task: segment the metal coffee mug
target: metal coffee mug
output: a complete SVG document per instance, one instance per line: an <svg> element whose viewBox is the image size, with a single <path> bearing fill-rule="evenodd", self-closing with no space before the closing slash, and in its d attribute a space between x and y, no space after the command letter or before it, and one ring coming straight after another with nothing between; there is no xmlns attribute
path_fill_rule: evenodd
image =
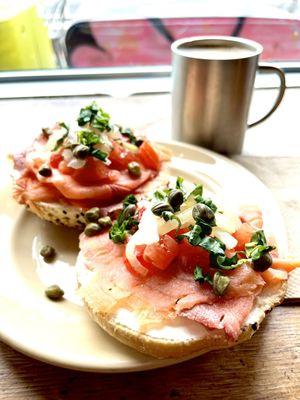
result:
<svg viewBox="0 0 300 400"><path fill-rule="evenodd" d="M173 58L173 70L172 77L173 81L172 98L172 129L174 139L200 145L218 152L228 154L237 154L241 152L246 129L255 126L269 117L279 105L285 92L285 79L284 72L279 68L269 65L258 65L258 60L263 48L260 44L250 40L240 38L221 36L203 36L182 39L175 41L171 47ZM280 89L275 103L269 112L257 121L249 125L248 116L256 72L257 70L265 72L274 72L280 77Z"/></svg>

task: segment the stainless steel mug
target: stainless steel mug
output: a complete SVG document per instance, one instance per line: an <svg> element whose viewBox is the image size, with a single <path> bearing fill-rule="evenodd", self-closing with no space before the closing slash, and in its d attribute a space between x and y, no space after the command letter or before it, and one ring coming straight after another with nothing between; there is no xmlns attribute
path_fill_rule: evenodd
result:
<svg viewBox="0 0 300 400"><path fill-rule="evenodd" d="M285 89L285 79L284 72L279 68L269 65L258 65L259 56L264 49L261 45L253 41L241 38L222 36L204 36L181 39L176 41L171 46L173 58L173 67L172 78L173 82L172 95L172 129L174 139L200 145L218 152L228 154L237 154L241 152L246 129L256 125L270 116L276 109L282 100ZM276 73L280 79L280 89L274 105L266 115L257 121L249 125L247 121L254 84L256 70Z"/></svg>

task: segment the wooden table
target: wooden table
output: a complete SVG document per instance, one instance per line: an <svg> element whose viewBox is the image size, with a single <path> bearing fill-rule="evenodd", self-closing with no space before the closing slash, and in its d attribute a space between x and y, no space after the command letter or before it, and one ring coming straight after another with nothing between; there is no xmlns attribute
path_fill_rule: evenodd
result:
<svg viewBox="0 0 300 400"><path fill-rule="evenodd" d="M132 400L143 399L159 400L168 399L207 399L288 400L300 400L300 307L296 305L282 305L273 310L252 340L234 348L210 353L179 365L152 371L117 375L86 373L66 370L41 363L18 353L4 344L0 344L0 399L94 399ZM277 146L266 151L269 157L255 156L245 149L245 155L232 157L259 177L271 190L278 201L285 219L287 228L291 255L300 257L300 231L299 226L300 200L300 153L295 155L295 148L292 149L293 157L279 157L280 151ZM163 135L168 138L170 114L169 95L135 97L124 102L124 100L100 99L115 115L118 111L122 121L137 127L157 138ZM1 111L9 114L14 109L22 108L24 116L24 130L43 125L50 116L71 112L89 100L75 99L27 100L0 102ZM268 122L264 127L268 132ZM33 121L33 109L35 117Z"/></svg>

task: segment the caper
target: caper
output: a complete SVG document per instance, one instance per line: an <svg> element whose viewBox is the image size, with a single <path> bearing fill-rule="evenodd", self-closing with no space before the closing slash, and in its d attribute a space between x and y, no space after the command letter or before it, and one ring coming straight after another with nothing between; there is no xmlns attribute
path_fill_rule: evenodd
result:
<svg viewBox="0 0 300 400"><path fill-rule="evenodd" d="M101 231L101 228L99 224L93 222L86 225L84 232L86 236L93 236L97 234Z"/></svg>
<svg viewBox="0 0 300 400"><path fill-rule="evenodd" d="M135 143L136 146L139 147L143 144L144 141L141 139L137 139Z"/></svg>
<svg viewBox="0 0 300 400"><path fill-rule="evenodd" d="M89 154L89 147L84 145L78 144L80 145L76 145L76 146L73 150L73 154L75 158L81 159L85 159Z"/></svg>
<svg viewBox="0 0 300 400"><path fill-rule="evenodd" d="M128 164L128 170L130 174L131 175L136 177L140 177L141 175L141 168L139 163L134 161Z"/></svg>
<svg viewBox="0 0 300 400"><path fill-rule="evenodd" d="M230 278L227 276L222 275L218 272L217 271L214 275L213 280L213 290L216 295L221 296L224 294L228 287L230 283Z"/></svg>
<svg viewBox="0 0 300 400"><path fill-rule="evenodd" d="M170 204L176 212L180 207L184 200L184 198L183 194L180 190L176 189L172 189L168 196L169 205Z"/></svg>
<svg viewBox="0 0 300 400"><path fill-rule="evenodd" d="M134 204L130 204L123 210L122 214L123 220L125 220L129 218L129 217L134 215L136 211L136 206Z"/></svg>
<svg viewBox="0 0 300 400"><path fill-rule="evenodd" d="M192 215L195 221L202 220L205 222L209 223L213 221L215 217L214 213L209 207L204 204L196 204L193 209L192 211Z"/></svg>
<svg viewBox="0 0 300 400"><path fill-rule="evenodd" d="M48 298L55 301L62 299L63 295L64 295L64 291L57 285L52 285L47 288L46 287L45 293Z"/></svg>
<svg viewBox="0 0 300 400"><path fill-rule="evenodd" d="M40 255L44 258L44 261L49 262L53 261L54 258L56 253L54 248L53 247L49 245L44 245L40 251Z"/></svg>
<svg viewBox="0 0 300 400"><path fill-rule="evenodd" d="M48 128L42 128L42 133L47 139L52 133L52 131Z"/></svg>
<svg viewBox="0 0 300 400"><path fill-rule="evenodd" d="M93 207L85 212L85 219L89 222L96 222L100 217L100 209L97 207Z"/></svg>
<svg viewBox="0 0 300 400"><path fill-rule="evenodd" d="M160 202L156 204L151 208L152 213L157 216L161 216L163 212L168 211L174 213L174 211L173 207L169 204L161 202Z"/></svg>
<svg viewBox="0 0 300 400"><path fill-rule="evenodd" d="M41 176L46 177L50 177L52 175L52 171L51 168L45 165L41 167L38 172Z"/></svg>
<svg viewBox="0 0 300 400"><path fill-rule="evenodd" d="M99 224L101 228L107 228L112 226L112 221L110 217L108 216L104 217L98 219L98 224Z"/></svg>
<svg viewBox="0 0 300 400"><path fill-rule="evenodd" d="M268 253L263 253L257 260L253 260L253 266L254 270L262 272L271 267L272 263L272 258L270 254Z"/></svg>

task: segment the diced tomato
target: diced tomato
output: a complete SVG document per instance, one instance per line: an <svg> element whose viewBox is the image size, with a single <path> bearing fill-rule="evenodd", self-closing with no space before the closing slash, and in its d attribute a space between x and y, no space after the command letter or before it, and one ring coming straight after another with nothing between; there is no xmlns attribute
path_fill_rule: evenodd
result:
<svg viewBox="0 0 300 400"><path fill-rule="evenodd" d="M182 267L188 271L192 272L197 265L201 266L204 270L209 271L210 261L209 253L205 250L197 246L193 246L189 243L187 239L183 239L179 244L178 260Z"/></svg>
<svg viewBox="0 0 300 400"><path fill-rule="evenodd" d="M111 161L110 167L115 169L122 170L127 169L128 163L129 163L133 161L139 161L139 159L138 154L128 150L115 141L113 144L113 149L110 154L109 156L109 160Z"/></svg>
<svg viewBox="0 0 300 400"><path fill-rule="evenodd" d="M139 153L140 159L144 166L146 167L157 171L160 167L160 161L159 156L152 146L151 146L149 142L146 141L145 140L139 148Z"/></svg>
<svg viewBox="0 0 300 400"><path fill-rule="evenodd" d="M161 270L165 270L172 262L176 257L178 253L178 243L168 235L163 235L160 239L158 243L151 244L146 246L144 251L143 256L144 261L149 262L157 268Z"/></svg>
<svg viewBox="0 0 300 400"><path fill-rule="evenodd" d="M290 272L296 268L300 268L300 259L283 259L275 257L273 257L273 261L272 268L285 271L288 272Z"/></svg>
<svg viewBox="0 0 300 400"><path fill-rule="evenodd" d="M75 173L75 169L67 166L67 162L64 160L62 160L59 164L58 168L61 173L65 175L73 175Z"/></svg>
<svg viewBox="0 0 300 400"><path fill-rule="evenodd" d="M236 239L238 242L237 247L236 245L236 250L241 251L243 251L245 248L245 244L250 242L252 236L255 231L255 230L249 223L245 222L240 226L240 227L233 235Z"/></svg>
<svg viewBox="0 0 300 400"><path fill-rule="evenodd" d="M63 159L63 157L61 153L52 153L50 157L50 165L52 168L56 168L57 169L60 163Z"/></svg>
<svg viewBox="0 0 300 400"><path fill-rule="evenodd" d="M168 235L172 237L174 239L179 235L183 234L188 232L190 230L187 228L183 228L179 230L175 229L169 232L168 231Z"/></svg>

